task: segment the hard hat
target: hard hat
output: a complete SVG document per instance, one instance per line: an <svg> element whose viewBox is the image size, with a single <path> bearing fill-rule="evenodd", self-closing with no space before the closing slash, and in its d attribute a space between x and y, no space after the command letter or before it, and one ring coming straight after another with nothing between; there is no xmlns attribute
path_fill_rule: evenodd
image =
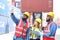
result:
<svg viewBox="0 0 60 40"><path fill-rule="evenodd" d="M35 21L36 21L40 24L41 23L41 19L39 18L35 19Z"/></svg>
<svg viewBox="0 0 60 40"><path fill-rule="evenodd" d="M54 18L54 12L49 12L47 15L52 16L50 17Z"/></svg>
<svg viewBox="0 0 60 40"><path fill-rule="evenodd" d="M26 16L30 17L30 13L29 12L25 12L24 15L28 15Z"/></svg>

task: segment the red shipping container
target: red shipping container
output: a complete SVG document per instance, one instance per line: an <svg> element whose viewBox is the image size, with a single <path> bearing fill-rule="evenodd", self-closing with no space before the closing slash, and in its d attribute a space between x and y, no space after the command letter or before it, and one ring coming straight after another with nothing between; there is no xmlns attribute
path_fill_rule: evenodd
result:
<svg viewBox="0 0 60 40"><path fill-rule="evenodd" d="M26 11L31 12L46 12L53 11L53 0L21 0L21 11L24 12Z"/></svg>

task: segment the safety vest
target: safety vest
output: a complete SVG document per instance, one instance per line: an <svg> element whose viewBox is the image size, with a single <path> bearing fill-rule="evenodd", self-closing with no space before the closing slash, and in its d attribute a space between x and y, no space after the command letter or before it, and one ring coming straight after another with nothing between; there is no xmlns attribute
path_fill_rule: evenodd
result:
<svg viewBox="0 0 60 40"><path fill-rule="evenodd" d="M31 35L30 33L30 38L34 39L38 38L37 35L36 36L33 32ZM40 29L41 28L34 28L32 25L31 31L38 31L39 33Z"/></svg>
<svg viewBox="0 0 60 40"><path fill-rule="evenodd" d="M22 18L17 26L16 24L16 28L15 35L18 37L26 38L26 35L28 27L28 22L26 22L26 26L24 26L24 24L22 20Z"/></svg>
<svg viewBox="0 0 60 40"><path fill-rule="evenodd" d="M51 24L54 22L50 22L44 29L44 34L46 34L50 32L50 30ZM43 39L44 40L55 40L55 36L52 36L48 37L44 36Z"/></svg>
<svg viewBox="0 0 60 40"><path fill-rule="evenodd" d="M45 28L44 26L44 32L45 34L50 32L50 28L52 23L51 21Z"/></svg>

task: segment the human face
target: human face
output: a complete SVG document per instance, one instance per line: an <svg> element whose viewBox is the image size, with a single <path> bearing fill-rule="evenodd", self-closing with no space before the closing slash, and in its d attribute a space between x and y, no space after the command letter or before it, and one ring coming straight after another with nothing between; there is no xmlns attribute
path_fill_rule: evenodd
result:
<svg viewBox="0 0 60 40"><path fill-rule="evenodd" d="M51 18L49 15L47 15L46 20L46 22L49 22Z"/></svg>
<svg viewBox="0 0 60 40"><path fill-rule="evenodd" d="M34 26L37 27L38 26L38 22L36 21L34 21Z"/></svg>
<svg viewBox="0 0 60 40"><path fill-rule="evenodd" d="M22 17L23 21L27 21L27 18L29 18L25 15L23 15L23 19Z"/></svg>
<svg viewBox="0 0 60 40"><path fill-rule="evenodd" d="M28 17L24 14L23 17L25 19Z"/></svg>

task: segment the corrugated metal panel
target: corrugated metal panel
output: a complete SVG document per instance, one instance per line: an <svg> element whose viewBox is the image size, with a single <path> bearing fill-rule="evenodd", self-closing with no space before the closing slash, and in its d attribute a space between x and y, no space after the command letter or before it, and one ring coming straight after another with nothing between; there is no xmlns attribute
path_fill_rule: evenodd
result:
<svg viewBox="0 0 60 40"><path fill-rule="evenodd" d="M27 11L32 12L44 12L53 11L53 0L21 0L21 11L23 12Z"/></svg>

